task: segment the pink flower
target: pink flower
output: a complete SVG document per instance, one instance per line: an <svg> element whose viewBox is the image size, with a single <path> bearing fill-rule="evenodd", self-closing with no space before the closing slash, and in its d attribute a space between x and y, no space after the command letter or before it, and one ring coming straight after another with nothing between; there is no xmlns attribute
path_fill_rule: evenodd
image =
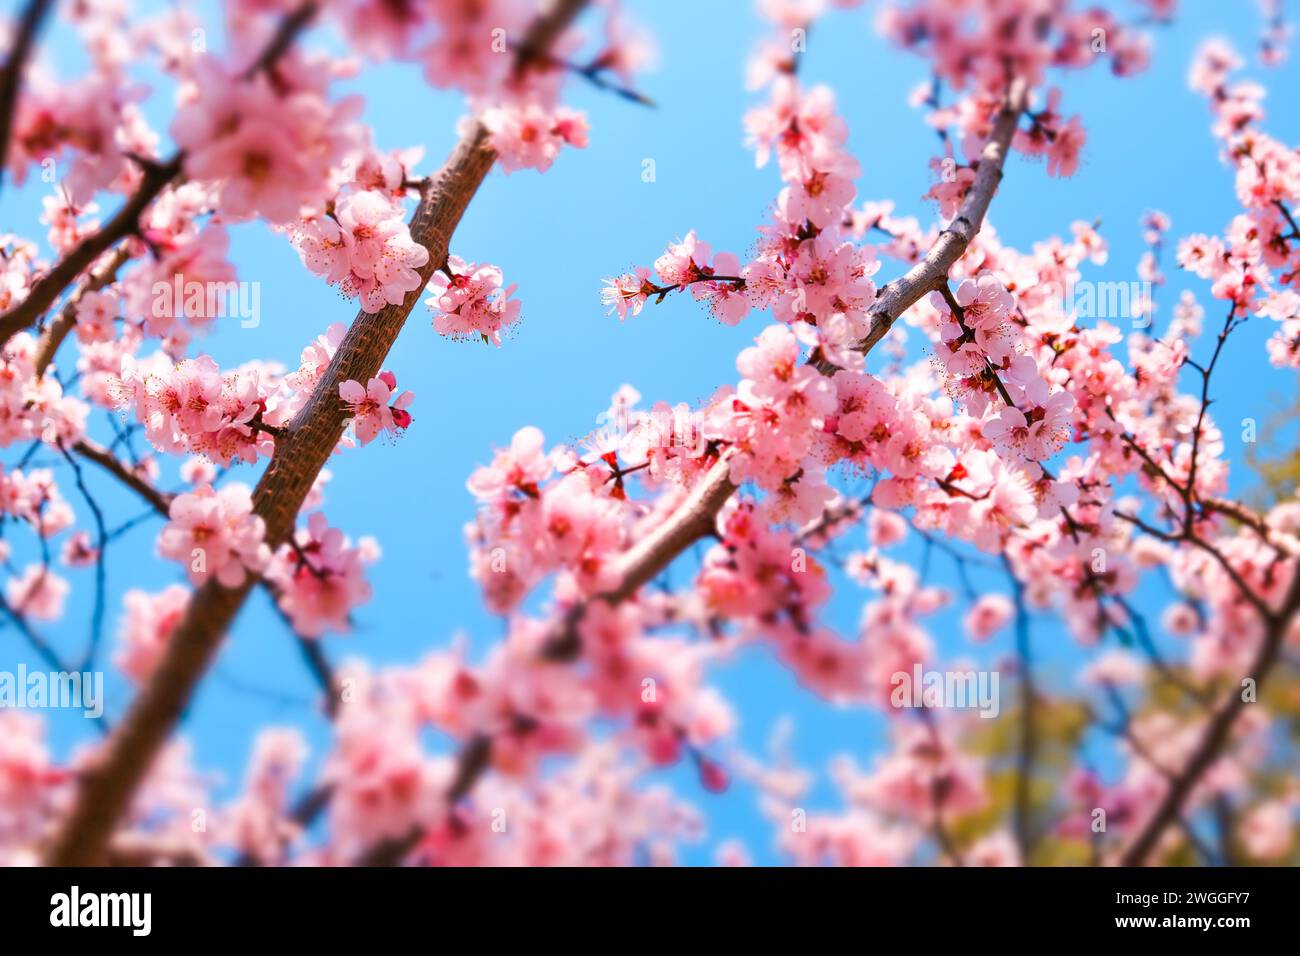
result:
<svg viewBox="0 0 1300 956"><path fill-rule="evenodd" d="M271 437L250 425L265 409L272 396L272 383L267 381L266 370L253 363L236 371L224 373L208 355L174 365L161 353L139 363L127 353L121 357L120 374L114 389L117 404L124 409L133 405L137 419L145 426L145 434L156 449L169 452L188 451L206 456L224 466L236 459L252 462L273 449Z"/></svg>
<svg viewBox="0 0 1300 956"><path fill-rule="evenodd" d="M242 584L248 572L260 573L270 560L270 551L264 542L265 526L262 517L253 514L252 496L246 485L234 483L215 491L207 484L193 492L178 494L170 505L170 522L160 531L158 549L161 556L185 564L190 583L199 586L213 576L223 586L233 588Z"/></svg>
<svg viewBox="0 0 1300 956"><path fill-rule="evenodd" d="M70 589L67 581L51 572L47 567L37 563L26 565L22 573L6 582L6 601L16 614L53 622L62 616L66 597Z"/></svg>
<svg viewBox="0 0 1300 956"><path fill-rule="evenodd" d="M521 306L519 301L510 299L516 285L503 288L503 272L496 266L470 264L452 255L447 264L451 277L440 271L435 273L428 284L433 296L425 301L433 317L434 328L440 334L455 338L462 338L478 334L486 342L500 346L502 329L517 321Z"/></svg>
<svg viewBox="0 0 1300 956"><path fill-rule="evenodd" d="M1129 686L1139 686L1145 678L1146 668L1143 662L1134 655L1122 650L1116 649L1104 653L1086 667L1081 677L1082 683L1114 687Z"/></svg>
<svg viewBox="0 0 1300 956"><path fill-rule="evenodd" d="M897 513L879 508L873 508L869 515L867 523L869 541L874 546L880 548L887 548L902 541L906 538L908 527L908 521Z"/></svg>
<svg viewBox="0 0 1300 956"><path fill-rule="evenodd" d="M696 299L707 302L712 314L726 325L735 326L746 316L749 310L749 302L744 290L744 282L699 282L692 286L692 293ZM739 277L741 273L739 259L732 253L718 253L712 263L712 273L725 276Z"/></svg>
<svg viewBox="0 0 1300 956"><path fill-rule="evenodd" d="M180 474L183 480L192 485L212 484L217 479L217 470L213 463L203 458L195 456L188 459L180 466Z"/></svg>
<svg viewBox="0 0 1300 956"><path fill-rule="evenodd" d="M836 114L834 92L822 84L802 95L798 83L793 77L782 76L772 85L772 104L751 110L745 117L745 125L750 143L756 147L756 165L762 167L775 148L783 174L817 167L817 158L835 155L847 140L848 125Z"/></svg>
<svg viewBox="0 0 1300 956"><path fill-rule="evenodd" d="M968 865L986 867L1010 867L1022 865L1021 857L1018 846L1013 836L1005 830L1000 830L982 837L976 841L965 855L965 861Z"/></svg>
<svg viewBox="0 0 1300 956"><path fill-rule="evenodd" d="M1193 634L1201 626L1201 621L1196 610L1192 605L1182 602L1177 602L1166 608L1161 617L1161 624L1167 632L1174 635L1185 636Z"/></svg>
<svg viewBox="0 0 1300 956"><path fill-rule="evenodd" d="M337 284L346 295L359 297L363 310L373 313L388 305L400 305L409 293L421 287L422 279L418 270L428 263L428 250L411 237L401 206L388 195L373 189L348 194L337 202L333 217L321 215L304 221L294 232L293 241L304 264L331 284Z"/></svg>
<svg viewBox="0 0 1300 956"><path fill-rule="evenodd" d="M730 783L729 776L724 766L716 761L703 756L697 756L696 761L700 782L703 788L711 793L724 793L728 788Z"/></svg>
<svg viewBox="0 0 1300 956"><path fill-rule="evenodd" d="M356 144L359 128L351 120L359 104L355 98L329 103L320 89L280 90L264 77L245 81L211 56L196 60L193 78L181 91L181 104L172 125L172 135L184 152L185 172L193 179L214 184L219 191L219 207L228 220L258 216L276 224L297 220L305 206L321 207L328 193L331 170L341 164L346 150Z"/></svg>
<svg viewBox="0 0 1300 956"><path fill-rule="evenodd" d="M956 215L959 208L975 178L975 170L965 165L958 166L954 157L949 155L942 159L936 158L931 160L930 166L939 175L937 180L923 198L936 200L939 205L940 215L946 219L950 219Z"/></svg>
<svg viewBox="0 0 1300 956"><path fill-rule="evenodd" d="M482 116L482 123L489 133L492 144L506 173L525 168L534 168L542 172L550 168L563 145L585 148L587 144L587 123L582 113L561 107L550 110L538 104L519 105L508 104L487 109Z"/></svg>
<svg viewBox="0 0 1300 956"><path fill-rule="evenodd" d="M223 208L232 219L260 216L272 222L287 222L297 217L301 208L303 171L291 141L285 138L273 123L257 118L248 118L241 122L237 131L204 148L197 149L186 158L187 172L196 179L222 182Z"/></svg>
<svg viewBox="0 0 1300 956"><path fill-rule="evenodd" d="M15 106L9 163L19 186L25 181L28 166L58 157L61 191L74 206L88 204L98 190L123 185L132 168L126 157L126 149L148 155L154 144L141 141L141 135L148 136L136 102L141 93L123 84L117 70L89 70L81 80L54 84L44 70L40 82L31 83ZM6 45L12 43L12 28L6 34Z"/></svg>
<svg viewBox="0 0 1300 956"><path fill-rule="evenodd" d="M930 821L937 812L956 816L979 809L987 803L983 780L983 764L959 751L950 730L932 731L919 721L896 721L892 729L896 750L879 759L872 773L854 782L854 793L884 811L920 821Z"/></svg>
<svg viewBox="0 0 1300 956"><path fill-rule="evenodd" d="M79 531L72 534L64 544L61 555L61 559L66 566L73 567L84 567L94 564L99 554L99 550L94 545L88 532Z"/></svg>
<svg viewBox="0 0 1300 956"><path fill-rule="evenodd" d="M114 293L106 291L89 291L82 294L76 306L76 332L78 341L83 343L104 342L114 339L114 324L119 312L118 298Z"/></svg>
<svg viewBox="0 0 1300 956"><path fill-rule="evenodd" d="M629 312L634 316L640 313L655 286L649 281L650 271L644 267L636 267L635 271L617 277L604 279L605 285L600 294L602 303L609 307L608 311L611 315L616 311L621 321L625 320Z"/></svg>
<svg viewBox="0 0 1300 956"><path fill-rule="evenodd" d="M351 260L344 232L335 217L321 215L309 218L301 222L292 234L292 241L303 263L312 273L322 276L330 284L339 284L351 273Z"/></svg>
<svg viewBox="0 0 1300 956"><path fill-rule="evenodd" d="M1064 389L1049 394L1050 385L1042 378L1035 361L1030 356L1021 356L1013 361L1005 376L1007 390L1016 404L1002 408L998 415L985 423L982 429L983 436L1001 449L1028 460L1039 461L1050 457L1062 448L1069 439L1072 429L1072 414L1077 406L1074 397Z"/></svg>
<svg viewBox="0 0 1300 956"><path fill-rule="evenodd" d="M1240 823L1238 833L1243 845L1251 857L1261 860L1278 860L1287 856L1293 841L1293 814L1287 802L1275 799L1262 803L1249 812Z"/></svg>
<svg viewBox="0 0 1300 956"><path fill-rule="evenodd" d="M71 526L75 517L71 508L64 499L55 481L53 472L48 469L35 469L25 472L19 468L6 475L0 470L0 511L22 519L30 524L35 533L44 538L49 538Z"/></svg>
<svg viewBox="0 0 1300 956"><path fill-rule="evenodd" d="M1037 415L1032 422L1017 407L1004 407L998 416L985 423L982 430L983 436L1000 448L1012 450L1030 460L1041 460L1050 457L1063 446L1069 434L1069 412L1074 406L1073 398L1067 392L1056 392L1045 407L1031 410L1031 415Z"/></svg>
<svg viewBox="0 0 1300 956"><path fill-rule="evenodd" d="M396 433L411 425L412 417L406 409L414 399L413 391L404 391L393 400L396 382L394 373L385 371L370 380L364 388L358 382L351 380L339 384L339 396L348 405L354 431L363 446L385 431Z"/></svg>
<svg viewBox="0 0 1300 956"><path fill-rule="evenodd" d="M181 585L171 585L155 595L138 589L129 590L124 597L125 615L119 630L120 649L115 657L115 664L136 683L142 683L152 674L163 654L172 634L185 613L191 594L189 589Z"/></svg>
<svg viewBox="0 0 1300 956"><path fill-rule="evenodd" d="M544 435L537 428L529 426L521 429L514 435L508 449L498 451L491 465L476 469L467 482L467 487L475 497L484 502L493 501L515 490L536 497L539 486L553 471L553 464L544 449Z"/></svg>
<svg viewBox="0 0 1300 956"><path fill-rule="evenodd" d="M969 503L968 515L973 543L984 552L995 553L1003 546L1005 537L1011 530L1023 527L1035 518L1038 510L1030 487L1022 472L1009 466L995 457L990 464L987 460L979 465L988 475L988 490Z"/></svg>
<svg viewBox="0 0 1300 956"><path fill-rule="evenodd" d="M187 229L174 237L168 229L153 229L146 233L163 254L159 260L143 267L136 282L127 283L127 314L139 313L143 316L145 333L155 336L184 336L190 329L208 328L218 313L224 314L224 302L215 298L209 303L209 292L237 279L236 270L227 257L230 236L222 225L210 225L193 235L187 231L193 227L183 223L174 227Z"/></svg>
<svg viewBox="0 0 1300 956"><path fill-rule="evenodd" d="M0 866L39 865L40 856L36 849L40 834L48 819L47 808L51 800L57 800L73 780L75 771L70 767L55 761L47 746L46 733L48 722L42 715L21 709L5 707L0 709L0 815L5 821L6 840L0 850Z"/></svg>
<svg viewBox="0 0 1300 956"><path fill-rule="evenodd" d="M224 820L231 831L230 842L239 852L263 863L282 862L288 844L298 836L298 827L293 821L290 800L291 789L308 756L308 747L297 729L274 727L259 731L249 763L244 793L228 810Z"/></svg>
<svg viewBox="0 0 1300 956"><path fill-rule="evenodd" d="M824 228L842 219L845 208L852 202L856 194L851 177L857 173L856 164L835 171L821 170L813 171L784 189L778 201L788 221L795 223L811 222L818 229Z"/></svg>
<svg viewBox="0 0 1300 956"><path fill-rule="evenodd" d="M971 606L963 620L963 625L968 637L979 644L986 641L1011 620L1015 610L1013 602L1004 595L994 593L980 596Z"/></svg>
<svg viewBox="0 0 1300 956"><path fill-rule="evenodd" d="M1079 154L1086 140L1086 132L1078 116L1074 116L1064 125L1057 128L1047 150L1048 160L1047 170L1049 175L1067 177L1072 176L1077 169L1079 161Z"/></svg>
<svg viewBox="0 0 1300 956"><path fill-rule="evenodd" d="M276 586L278 605L289 618L295 631L305 637L318 637L327 630L347 631L350 610L369 599L372 591L363 576L363 566L377 559L379 552L374 539L364 538L356 547L338 530L329 527L323 513L316 512L309 518L307 528L296 531L293 545L285 545L277 552L266 573L266 578Z"/></svg>
<svg viewBox="0 0 1300 956"><path fill-rule="evenodd" d="M974 279L964 279L952 295L962 309L963 318L968 328L990 330L1007 321L1015 307L1015 299L992 272L984 272Z"/></svg>
<svg viewBox="0 0 1300 956"><path fill-rule="evenodd" d="M301 393L310 394L316 387L346 334L347 327L342 321L330 325L324 334L320 335L300 353L300 365L297 371L286 378L292 388Z"/></svg>
<svg viewBox="0 0 1300 956"><path fill-rule="evenodd" d="M708 244L697 239L695 231L691 229L684 238L673 244L655 261L655 269L663 285L682 285L690 283L708 274L712 253Z"/></svg>
<svg viewBox="0 0 1300 956"><path fill-rule="evenodd" d="M781 482L763 502L762 513L764 520L774 524L788 522L797 525L802 525L821 517L836 495L835 490L827 484L824 472L805 468L797 480L789 480Z"/></svg>

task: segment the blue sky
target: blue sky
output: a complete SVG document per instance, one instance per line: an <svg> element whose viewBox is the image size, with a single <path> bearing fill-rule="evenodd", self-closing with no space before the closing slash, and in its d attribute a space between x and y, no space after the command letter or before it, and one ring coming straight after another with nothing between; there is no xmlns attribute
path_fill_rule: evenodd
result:
<svg viewBox="0 0 1300 956"><path fill-rule="evenodd" d="M351 536L376 535L385 553L371 573L375 599L358 610L353 633L324 640L331 659L360 655L379 665L413 661L463 631L480 650L501 635L502 623L485 612L467 572L461 529L474 510L464 479L524 424L537 424L552 443L583 437L620 384L632 383L648 401L697 402L735 378L734 357L763 327L766 319L752 315L736 329L720 325L688 298L676 297L622 324L604 314L597 296L602 277L654 260L665 244L693 228L716 249L747 253L779 187L774 169L757 170L742 141L741 116L760 98L743 90L744 59L765 28L746 3L629 2L628 8L657 38L658 66L641 84L659 105L649 110L574 83L567 98L591 117L591 148L565 152L549 174L492 172L451 243L454 255L501 265L523 304L523 323L501 349L440 339L421 306L412 316L386 364L416 396L413 428L395 444L380 443L334 458L326 511ZM1117 81L1103 68L1063 76L1064 108L1083 114L1089 136L1081 169L1071 180L1048 180L1042 165L1013 157L990 219L1006 242L1022 248L1068 229L1074 220L1100 220L1111 251L1108 265L1084 273L1098 281L1130 281L1142 250L1139 217L1153 207L1171 216L1174 235L1221 231L1236 210L1230 171L1220 163L1205 102L1185 88L1188 64L1199 40L1221 34L1253 57L1260 21L1254 4L1187 0L1176 24L1156 30L1153 67L1138 78ZM926 74L924 62L882 43L863 10L832 14L811 32L804 81L830 83L850 128L850 148L863 164L858 199L894 199L900 212L932 222L934 210L918 198L928 189L936 139L905 99ZM328 743L328 726L309 706L316 690L290 637L261 594L252 597L184 724L200 766L223 775L222 793L237 785L256 729L270 722L291 722L306 729L319 754ZM296 366L299 350L333 321L350 321L356 309L304 269L285 239L254 223L232 230L232 257L243 280L261 282L261 326L227 326L200 344L225 366L256 357ZM844 751L866 761L881 747L884 719L879 714L831 708L807 693L763 651L755 649L715 675L741 715L737 744L758 753L783 715L795 720L795 754L820 771L830 756ZM381 147L427 146L422 172L434 170L453 143L461 98L426 87L414 66L382 66L339 88L365 94L367 118ZM1264 419L1294 392L1294 380L1267 369L1262 344L1272 330L1256 319L1232 338L1224 363L1215 410L1234 462L1241 462L1240 419ZM689 862L708 862L717 839L740 836L763 862L774 862L771 832L743 784L720 797L703 792L688 768L664 774L707 814L710 844L687 852ZM150 521L115 546L109 564L109 643L127 588L158 589L182 578L178 567L151 556L159 521ZM1295 63L1266 72L1252 63L1251 72L1270 86L1267 129L1286 143L1300 140L1300 111L1282 92L1300 83ZM1033 638L1048 684L1068 685L1081 657L1063 628L1046 618L1035 620ZM50 638L69 651L83 646L90 613L90 572L70 572L75 594ZM941 657L996 657L1010 650L1006 633L976 655L959 630L959 609L933 619ZM0 222L35 239L39 182L0 199ZM1175 269L1167 248L1162 318L1183 288L1193 288L1207 307L1206 328L1219 319L1205 287ZM141 511L137 500L95 475L92 486L114 523ZM834 600L828 621L852 635L865 593L847 587ZM38 663L11 627L0 630L0 668ZM51 732L61 752L91 734L83 720L55 712ZM62 28L48 36L57 63L71 74L82 68ZM121 714L128 687L110 674L109 712ZM931 581L957 586L950 562L935 554ZM163 95L149 114L165 132L171 102ZM68 478L65 493L88 528L89 514ZM31 557L22 533L9 533L20 564ZM229 477L254 485L258 471L244 466ZM823 782L810 803L823 806L834 796ZM1246 491L1253 478L1239 468L1233 490ZM646 158L655 161L655 182L640 175ZM976 577L980 589L1001 587L993 575ZM897 275L898 265L887 261L878 279ZM11 467L21 448L0 458ZM1154 608L1158 587L1141 604Z"/></svg>

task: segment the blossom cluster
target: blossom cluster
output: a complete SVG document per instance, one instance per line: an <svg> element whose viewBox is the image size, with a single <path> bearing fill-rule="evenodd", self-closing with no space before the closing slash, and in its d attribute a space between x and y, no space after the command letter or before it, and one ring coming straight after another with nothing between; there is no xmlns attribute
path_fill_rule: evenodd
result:
<svg viewBox="0 0 1300 956"><path fill-rule="evenodd" d="M198 587L211 578L226 587L237 587L243 583L248 574L260 574L268 565L272 554L265 543L265 522L254 513L251 491L244 485L230 482L218 490L204 484L193 492L178 494L171 503L169 511L170 519L158 536L158 551L161 556L182 564L191 583Z"/></svg>
<svg viewBox="0 0 1300 956"><path fill-rule="evenodd" d="M456 256L450 256L443 271L434 274L429 283L431 295L425 302L433 317L433 327L440 334L457 340L477 335L484 341L497 346L501 346L501 332L518 321L521 303L510 298L516 288L513 284L503 288L503 272L493 265L468 263Z"/></svg>

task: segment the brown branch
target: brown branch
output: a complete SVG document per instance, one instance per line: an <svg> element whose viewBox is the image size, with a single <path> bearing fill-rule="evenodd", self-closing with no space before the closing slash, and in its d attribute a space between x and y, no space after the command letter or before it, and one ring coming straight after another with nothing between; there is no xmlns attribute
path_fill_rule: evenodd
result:
<svg viewBox="0 0 1300 956"><path fill-rule="evenodd" d="M337 398L339 385L348 379L366 381L377 373L433 271L446 259L451 236L468 204L496 160L485 129L477 123L463 137L440 172L423 191L410 225L411 236L429 251L428 263L420 269L421 283L400 305L390 305L375 314L360 311L309 401L289 425L255 491L254 512L266 522L266 542L273 550L290 538L299 511L318 474L343 433L344 411ZM176 727L200 679L211 664L221 640L256 581L251 576L237 588L226 588L211 580L193 596L153 676L134 699L120 725L83 776L74 802L46 858L51 865L92 865L102 859L111 835L162 745ZM532 49L548 49L584 6L587 0L553 0L529 30L527 42Z"/></svg>
<svg viewBox="0 0 1300 956"><path fill-rule="evenodd" d="M857 346L863 354L869 353L903 312L930 291L946 283L948 273L982 225L987 209L1000 180L1009 145L1028 97L1026 89L1018 80L1012 87L994 125L993 134L983 150L976 177L955 220L943 232L921 262L882 290L873 310L871 333ZM615 604L629 596L657 574L692 543L711 531L718 513L736 489L729 476L729 458L725 455L699 482L677 511L625 554L618 565L618 584L599 598ZM572 626L550 644L565 646L574 639ZM835 372L835 366L826 366L822 372ZM571 621L575 627L580 614Z"/></svg>
<svg viewBox="0 0 1300 956"><path fill-rule="evenodd" d="M1279 541L1276 535L1276 530L1270 527L1264 517L1240 503L1224 499L1212 498L1199 499L1203 511L1220 514L1249 528L1273 549L1289 557L1300 557L1294 548L1285 541Z"/></svg>
<svg viewBox="0 0 1300 956"><path fill-rule="evenodd" d="M98 291L115 281L117 273L131 257L129 243L123 242L103 266L91 274L87 281L64 306L57 317L45 327L38 342L34 359L35 375L40 379L52 362L61 344L76 325L78 305L85 293Z"/></svg>
<svg viewBox="0 0 1300 956"><path fill-rule="evenodd" d="M111 474L135 492L163 516L168 517L172 496L159 490L140 476L105 447L88 438L84 438L72 446L72 451L94 462Z"/></svg>
<svg viewBox="0 0 1300 956"><path fill-rule="evenodd" d="M307 0L281 20L271 40L242 76L243 80L249 80L257 76L260 72L273 70L278 61L288 50L296 38L314 19L319 10L318 4L313 0Z"/></svg>
<svg viewBox="0 0 1300 956"><path fill-rule="evenodd" d="M0 185L3 181L8 155L8 146L23 74L37 34L45 17L52 6L52 0L30 0L19 23L7 61L0 75Z"/></svg>
<svg viewBox="0 0 1300 956"><path fill-rule="evenodd" d="M263 577L260 582L267 592L274 609L293 633L309 670L325 696L325 712L332 719L336 715L340 701L339 688L331 666L319 642L315 639L303 637L294 632L291 620L279 607L280 590ZM160 491L136 474L123 462L106 449L86 438L72 447L74 451L95 462L138 494L163 517L169 517L170 505L173 495Z"/></svg>
<svg viewBox="0 0 1300 956"><path fill-rule="evenodd" d="M981 227L992 199L1003 176L1005 162L1016 127L1027 103L1028 89L1022 81L1016 80L1012 84L995 120L992 133L976 164L976 175L955 218L941 233L924 257L902 277L884 286L874 304L871 325L867 336L858 346L859 351L867 353L888 333L897 318L926 294L946 282L952 266L960 259ZM835 366L823 361L819 366L824 373L834 372Z"/></svg>
<svg viewBox="0 0 1300 956"><path fill-rule="evenodd" d="M1288 240L1293 239L1300 240L1300 226L1286 204L1281 199L1275 199L1274 204L1285 218L1290 227L1290 233L1282 236L1282 238Z"/></svg>
<svg viewBox="0 0 1300 956"><path fill-rule="evenodd" d="M285 614L279 610L277 593L268 582L264 582L273 600L277 602L277 609L294 635L295 640L309 670L324 694L324 705L326 716L332 720L336 717L341 701L341 687L319 639L303 636L294 631L292 623Z"/></svg>
<svg viewBox="0 0 1300 956"><path fill-rule="evenodd" d="M55 671L68 672L74 670L69 662L65 662L49 642L34 629L20 608L14 608L4 597L0 595L0 612L7 616L37 654Z"/></svg>
<svg viewBox="0 0 1300 956"><path fill-rule="evenodd" d="M1237 589L1242 599L1250 603L1264 620L1270 620L1271 612L1266 602L1249 584L1220 549L1197 535L1187 526L1178 534L1161 531L1134 515L1124 512L1114 511L1115 517L1132 525L1148 535L1166 543L1175 544L1187 543L1209 554L1221 568Z"/></svg>
<svg viewBox="0 0 1300 956"><path fill-rule="evenodd" d="M794 537L797 545L814 544L829 540L830 533L844 523L857 520L871 503L871 495L868 494L859 499L847 499L826 509L821 516L806 523Z"/></svg>

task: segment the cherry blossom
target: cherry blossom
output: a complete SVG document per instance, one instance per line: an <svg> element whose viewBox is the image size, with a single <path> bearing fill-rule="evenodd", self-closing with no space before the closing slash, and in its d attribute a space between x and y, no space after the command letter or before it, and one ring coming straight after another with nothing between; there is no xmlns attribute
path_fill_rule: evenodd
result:
<svg viewBox="0 0 1300 956"><path fill-rule="evenodd" d="M1010 621L1014 613L1014 607L1011 601L1002 594L986 594L974 602L965 616L963 623L967 634L973 641L980 642L986 641Z"/></svg>
<svg viewBox="0 0 1300 956"><path fill-rule="evenodd" d="M267 579L278 588L280 609L289 617L296 632L307 637L319 637L326 629L347 630L350 609L370 599L371 590L362 575L364 565L374 562L380 555L374 539L365 538L355 548L342 533L328 526L322 512L314 512L309 519L307 528L298 532L292 543L280 549L265 572Z"/></svg>
<svg viewBox="0 0 1300 956"><path fill-rule="evenodd" d="M332 214L323 214L304 220L294 234L294 242L306 267L340 289L345 295L358 297L365 312L375 312L387 305L402 304L407 294L420 288L421 280L418 270L428 262L428 250L412 240L400 205L377 191L365 190L347 195L336 203Z"/></svg>
<svg viewBox="0 0 1300 956"><path fill-rule="evenodd" d="M120 647L115 657L115 663L128 677L137 682L145 681L155 669L166 645L184 614L191 592L184 585L172 585L154 594L138 589L129 590L123 598L124 612L120 627L119 638Z"/></svg>
<svg viewBox="0 0 1300 956"><path fill-rule="evenodd" d="M503 273L497 266L469 264L455 256L450 256L444 270L434 274L429 283L432 294L425 304L433 316L433 327L439 334L453 338L464 338L479 335L484 341L500 347L501 331L518 321L521 303L510 298L516 288L514 284L503 288Z"/></svg>
<svg viewBox="0 0 1300 956"><path fill-rule="evenodd" d="M66 598L71 588L66 580L39 564L30 564L21 573L6 582L5 595L6 602L16 613L47 621L56 620L62 616Z"/></svg>
<svg viewBox="0 0 1300 956"><path fill-rule="evenodd" d="M489 133L492 145L498 155L503 168L507 173L530 167L544 173L550 168L564 145L585 149L588 143L588 125L582 113L562 107L550 109L538 104L508 104L489 108L482 115L482 123Z"/></svg>
<svg viewBox="0 0 1300 956"><path fill-rule="evenodd" d="M239 587L249 573L260 574L270 561L270 552L264 541L264 521L254 513L250 489L234 482L216 491L209 485L200 486L195 492L179 494L170 505L170 520L158 537L158 548L160 556L182 563L192 585L201 585L212 576L224 587Z"/></svg>
<svg viewBox="0 0 1300 956"><path fill-rule="evenodd" d="M1272 126L1257 68L1279 62L1289 30L1278 4L1266 4L1258 65L1216 39L1199 48L1186 81L1226 170L1222 184L1199 184L1233 206L1223 221L1188 225L1148 207L1129 262L1109 223L1051 219L1061 176L1085 188L1108 136L1078 111L1073 74L1101 66L1122 81L1169 54L1153 37L1181 28L1172 0L1116 11L1073 2L898 0L762 0L743 110L704 83L690 108L749 147L765 195L745 232L702 214L651 237L622 209L582 228L625 230L643 252L573 307L633 318L652 308L706 310L723 326L682 345L694 371L732 362L736 371L687 394L657 394L619 370L587 421L540 430L535 409L481 444L480 465L434 460L467 478L461 506L467 577L498 625L490 642L440 621L415 659L341 659L336 637L384 617L389 575L363 513L395 487L360 447L410 428L413 397L385 367L416 301L424 297L437 336L502 344L522 310L502 267L449 254L480 184L504 173L612 156L612 141L565 101L569 83L586 83L629 111L651 102L637 79L651 44L617 4L294 2L240 0L213 11L136 12L114 1L71 6L57 54L17 64L3 169L37 224L0 238L0 483L4 609L15 641L63 669L100 667L106 651L128 686L105 737L51 749L44 719L0 711L0 863L535 866L672 864L717 808L752 799L774 839L748 845L721 833L707 851L722 864L990 866L1294 861L1297 787L1278 742L1300 634L1300 500L1287 485L1253 491L1222 396L1226 360L1300 369L1300 157ZM203 766L173 712L198 692L224 640L246 640L244 602L258 593L292 634L256 634L261 650L295 640L314 682L310 719L249 734L243 773ZM895 91L932 145L912 152L891 120L850 128L827 54L798 42L839 29L852 15L917 62L919 85ZM249 235L259 235L361 308L355 320L299 308L289 354L262 357L218 295L276 277L247 273ZM752 714L728 696L738 659L776 668L806 698L882 729L803 768L782 722L765 758L747 752ZM450 151L427 129L386 127L395 102L361 98L373 63L466 98ZM923 672L1001 679L984 709L899 687ZM1092 313L1076 293L1121 274L1145 284L1124 319ZM689 173L722 208L737 196L705 150ZM881 179L883 150L916 162L911 199ZM565 267L547 280L590 293L599 278ZM1004 219L1009 176L1032 214ZM164 559L160 582L139 562L138 538ZM77 76L58 71L64 45L79 48ZM65 655L84 605L88 644ZM550 252L571 267L574 234ZM1267 691L1240 707L1244 678ZM665 124L693 119L665 102Z"/></svg>
<svg viewBox="0 0 1300 956"><path fill-rule="evenodd" d="M398 433L408 427L413 420L406 408L414 401L414 394L408 390L395 395L397 378L390 372L386 371L369 380L365 387L354 381L347 381L339 384L339 396L347 406L353 429L362 445L366 445L382 432Z"/></svg>

